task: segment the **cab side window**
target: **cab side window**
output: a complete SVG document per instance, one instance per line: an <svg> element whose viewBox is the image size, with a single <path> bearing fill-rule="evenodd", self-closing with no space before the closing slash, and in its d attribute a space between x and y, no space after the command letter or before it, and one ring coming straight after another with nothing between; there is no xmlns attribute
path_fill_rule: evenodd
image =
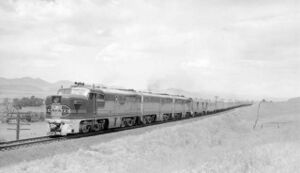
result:
<svg viewBox="0 0 300 173"><path fill-rule="evenodd" d="M97 94L96 97L96 101L98 109L100 107L104 107L105 105L104 95L102 94Z"/></svg>

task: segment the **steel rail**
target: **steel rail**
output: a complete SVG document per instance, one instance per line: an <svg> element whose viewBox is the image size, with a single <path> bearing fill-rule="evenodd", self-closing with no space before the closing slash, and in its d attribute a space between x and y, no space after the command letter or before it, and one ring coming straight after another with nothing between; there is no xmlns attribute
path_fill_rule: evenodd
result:
<svg viewBox="0 0 300 173"><path fill-rule="evenodd" d="M15 141L9 141L8 143L4 143L0 144L0 151L3 151L15 149L22 147L29 146L36 144L48 143L52 141L57 141L62 140L65 138L63 137L57 137L53 138L48 136L47 137L43 136L45 137L30 138L25 140Z"/></svg>
<svg viewBox="0 0 300 173"><path fill-rule="evenodd" d="M49 136L38 136L40 137L29 138L17 140L8 141L4 142L0 142L0 146L3 145L11 144L16 143L24 142L28 141L39 140L45 138L49 138Z"/></svg>

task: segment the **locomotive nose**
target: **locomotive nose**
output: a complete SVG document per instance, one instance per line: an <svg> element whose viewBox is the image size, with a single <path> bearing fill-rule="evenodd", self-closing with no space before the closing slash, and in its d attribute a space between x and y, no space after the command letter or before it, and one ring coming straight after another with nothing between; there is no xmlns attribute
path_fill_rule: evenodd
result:
<svg viewBox="0 0 300 173"><path fill-rule="evenodd" d="M49 96L46 100L47 107L46 108L47 112L47 117L50 118L59 118L63 116L65 116L71 113L71 108L70 110L68 99L67 100L62 98L62 96L58 95L52 95L54 96Z"/></svg>

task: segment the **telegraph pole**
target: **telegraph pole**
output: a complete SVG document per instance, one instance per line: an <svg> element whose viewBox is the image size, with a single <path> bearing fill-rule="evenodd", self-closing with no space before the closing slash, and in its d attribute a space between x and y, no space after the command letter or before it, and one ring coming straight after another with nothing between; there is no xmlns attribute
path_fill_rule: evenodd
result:
<svg viewBox="0 0 300 173"><path fill-rule="evenodd" d="M253 125L253 129L255 129L258 121L259 119L259 113L260 107L263 102L266 102L264 98L263 100L260 101L258 107L257 111L257 115L254 126Z"/></svg>

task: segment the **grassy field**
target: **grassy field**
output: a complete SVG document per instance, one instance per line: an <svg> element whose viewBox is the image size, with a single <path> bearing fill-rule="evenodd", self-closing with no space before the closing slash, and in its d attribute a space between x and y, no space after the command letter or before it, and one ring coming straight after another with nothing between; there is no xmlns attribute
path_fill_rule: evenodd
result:
<svg viewBox="0 0 300 173"><path fill-rule="evenodd" d="M21 128L27 129L31 129L29 130L22 130L20 134L20 139L29 138L31 137L44 136L46 135L48 129L48 125L47 122L43 121L44 122L29 122L30 126L26 125L21 126ZM0 111L1 109L0 116L0 141L6 141L15 140L16 138L16 134L15 130L7 130L10 128L16 128L16 125L14 124L10 124L6 123L6 117L5 119L6 114L4 111L4 106L1 106ZM23 112L31 112L44 114L45 110L45 105L38 107L24 107L20 110L18 111ZM38 121L39 119L38 117L33 120Z"/></svg>
<svg viewBox="0 0 300 173"><path fill-rule="evenodd" d="M30 125L21 125L21 128L26 129L30 129L28 130L21 130L20 135L20 139L30 138L35 137L41 136L45 136L47 135L47 131L49 131L49 127L47 122L43 121L45 122L38 122L30 123ZM16 125L14 124L0 123L0 141L6 141L15 140L16 138L16 131L14 130L7 130L10 128L16 129Z"/></svg>
<svg viewBox="0 0 300 173"><path fill-rule="evenodd" d="M299 131L300 125L300 103L288 103L264 103L261 108L260 118L258 122L258 128L253 129L253 125L256 118L257 105L238 109L207 118L202 118L178 122L112 134L56 143L53 144L43 145L18 151L7 152L0 156L0 168L0 172L24 172L28 173L41 172L100 172L131 172L135 173L146 172L180 172L184 173L213 172L234 172L238 173L243 172L260 172L264 173L269 172L298 172L300 169L300 135Z"/></svg>

